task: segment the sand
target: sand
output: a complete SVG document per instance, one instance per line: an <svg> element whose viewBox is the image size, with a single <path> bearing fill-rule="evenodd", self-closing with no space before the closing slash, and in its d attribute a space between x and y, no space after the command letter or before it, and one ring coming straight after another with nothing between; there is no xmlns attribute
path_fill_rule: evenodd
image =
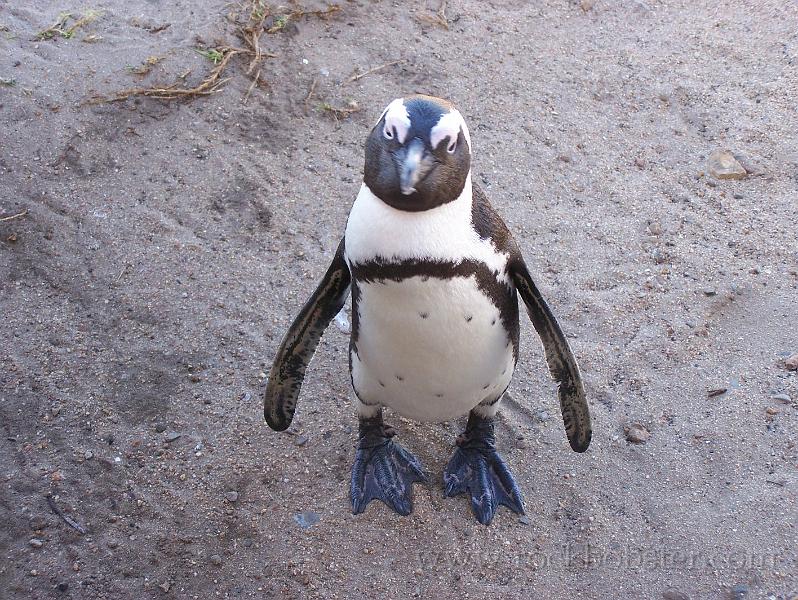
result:
<svg viewBox="0 0 798 600"><path fill-rule="evenodd" d="M265 53L255 87L247 55L233 56L216 94L184 101L137 98L111 103L95 102L129 88L200 83L215 65L195 49L244 46L231 22L236 6L220 1L99 0L91 4L64 1L0 3L0 473L0 596L7 598L759 598L795 598L798 592L796 493L798 377L783 361L798 350L798 111L798 9L790 2L748 2L741 5L662 0L510 2L419 2L343 2L335 15L289 17L275 5L260 44ZM347 367L347 334L331 325L309 370L291 435L271 432L262 420L260 391L282 335L332 258L361 179L364 138L390 99L418 91L452 99L468 121L474 145L474 175L513 230L536 280L567 332L584 374L594 425L593 445L581 456L569 449L538 340L525 319L520 360L497 430L499 445L526 496L527 520L503 508L489 528L475 522L465 497L442 499L442 474L461 424L422 425L389 416L400 438L433 472L429 484L415 486L415 513L403 519L376 502L356 518L349 513L348 484L356 427ZM729 150L748 172L744 179L716 179L708 173L711 152ZM70 27L91 9L98 13L66 36L36 39L66 11Z"/></svg>

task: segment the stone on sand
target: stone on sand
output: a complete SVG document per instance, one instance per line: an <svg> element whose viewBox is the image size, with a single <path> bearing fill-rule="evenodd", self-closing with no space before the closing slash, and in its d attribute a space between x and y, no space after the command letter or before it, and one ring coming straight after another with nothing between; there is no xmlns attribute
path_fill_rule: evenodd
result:
<svg viewBox="0 0 798 600"><path fill-rule="evenodd" d="M627 440L632 443L639 444L645 443L650 437L650 432L642 425L638 423L634 423L626 428L625 432Z"/></svg>
<svg viewBox="0 0 798 600"><path fill-rule="evenodd" d="M726 150L716 150L711 153L708 162L708 170L711 175L718 179L728 179L737 180L745 178L748 174L745 169L730 151Z"/></svg>

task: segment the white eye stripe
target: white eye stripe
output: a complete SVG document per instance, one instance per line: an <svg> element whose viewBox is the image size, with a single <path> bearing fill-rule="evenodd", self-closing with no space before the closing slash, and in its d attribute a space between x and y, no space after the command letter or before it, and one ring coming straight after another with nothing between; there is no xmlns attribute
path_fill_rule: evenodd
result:
<svg viewBox="0 0 798 600"><path fill-rule="evenodd" d="M461 129L470 151L471 145L470 138L467 126L459 111L454 109L449 112L441 116L438 122L432 129L430 133L430 140L433 148L437 147L440 142L448 137L450 140L450 144L446 151L453 152L456 148L457 140Z"/></svg>
<svg viewBox="0 0 798 600"><path fill-rule="evenodd" d="M400 143L404 143L411 124L410 119L402 97L391 102L386 109L384 116L385 123L384 128L384 134L386 138L392 139L389 134L397 139Z"/></svg>

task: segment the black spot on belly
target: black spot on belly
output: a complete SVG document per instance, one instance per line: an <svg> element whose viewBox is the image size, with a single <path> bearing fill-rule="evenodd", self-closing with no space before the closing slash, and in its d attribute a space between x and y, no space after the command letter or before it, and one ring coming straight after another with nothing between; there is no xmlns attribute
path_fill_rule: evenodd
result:
<svg viewBox="0 0 798 600"><path fill-rule="evenodd" d="M435 396L435 397L439 398L443 398L444 394L440 393L436 393Z"/></svg>
<svg viewBox="0 0 798 600"><path fill-rule="evenodd" d="M465 316L465 321L467 322L471 322L473 318L473 315L467 315L469 316Z"/></svg>
<svg viewBox="0 0 798 600"><path fill-rule="evenodd" d="M399 375L395 375L395 377L399 382L404 381L404 377Z"/></svg>
<svg viewBox="0 0 798 600"><path fill-rule="evenodd" d="M495 325L496 323L496 319L494 318L491 323L491 325Z"/></svg>
<svg viewBox="0 0 798 600"><path fill-rule="evenodd" d="M474 277L478 287L498 310L497 318L492 321L495 326L500 319L506 331L516 359L518 355L518 338L519 334L517 293L515 286L501 279L508 276L507 268L502 272L495 271L482 262L472 259L463 259L456 262L451 261L424 259L390 260L380 258L350 265L352 280L352 302L353 310L352 339L358 340L358 313L355 309L359 301L358 289L360 285L371 282L401 281L418 276L423 282L430 279L449 280L455 277L464 278ZM502 250L510 251L506 245L506 238L493 238ZM468 315L463 315L467 323L471 321ZM475 227L478 220L474 220Z"/></svg>
<svg viewBox="0 0 798 600"><path fill-rule="evenodd" d="M429 315L425 312L418 313L422 320L423 319L427 319Z"/></svg>
<svg viewBox="0 0 798 600"><path fill-rule="evenodd" d="M485 384L482 389L485 390L489 388L490 387L490 383L486 384Z"/></svg>
<svg viewBox="0 0 798 600"><path fill-rule="evenodd" d="M382 381L378 380L378 382L381 387L385 387L385 385Z"/></svg>

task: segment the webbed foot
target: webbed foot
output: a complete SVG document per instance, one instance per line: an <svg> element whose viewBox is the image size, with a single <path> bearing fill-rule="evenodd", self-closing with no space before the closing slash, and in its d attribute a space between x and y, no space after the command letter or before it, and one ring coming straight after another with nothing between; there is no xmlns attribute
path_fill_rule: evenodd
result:
<svg viewBox="0 0 798 600"><path fill-rule="evenodd" d="M490 523L498 507L503 504L518 514L524 514L522 495L514 478L495 448L493 419L480 417L472 411L469 416L466 431L457 438L457 448L444 473L445 497L452 497L468 491L471 497L471 503L474 514L479 522L486 525Z"/></svg>
<svg viewBox="0 0 798 600"><path fill-rule="evenodd" d="M359 439L352 471L351 488L352 509L354 514L362 513L371 500L378 499L404 517L412 512L412 484L417 481L427 481L427 476L419 460L391 438L396 434L393 429L384 425L380 416L370 419L361 419L359 429Z"/></svg>

